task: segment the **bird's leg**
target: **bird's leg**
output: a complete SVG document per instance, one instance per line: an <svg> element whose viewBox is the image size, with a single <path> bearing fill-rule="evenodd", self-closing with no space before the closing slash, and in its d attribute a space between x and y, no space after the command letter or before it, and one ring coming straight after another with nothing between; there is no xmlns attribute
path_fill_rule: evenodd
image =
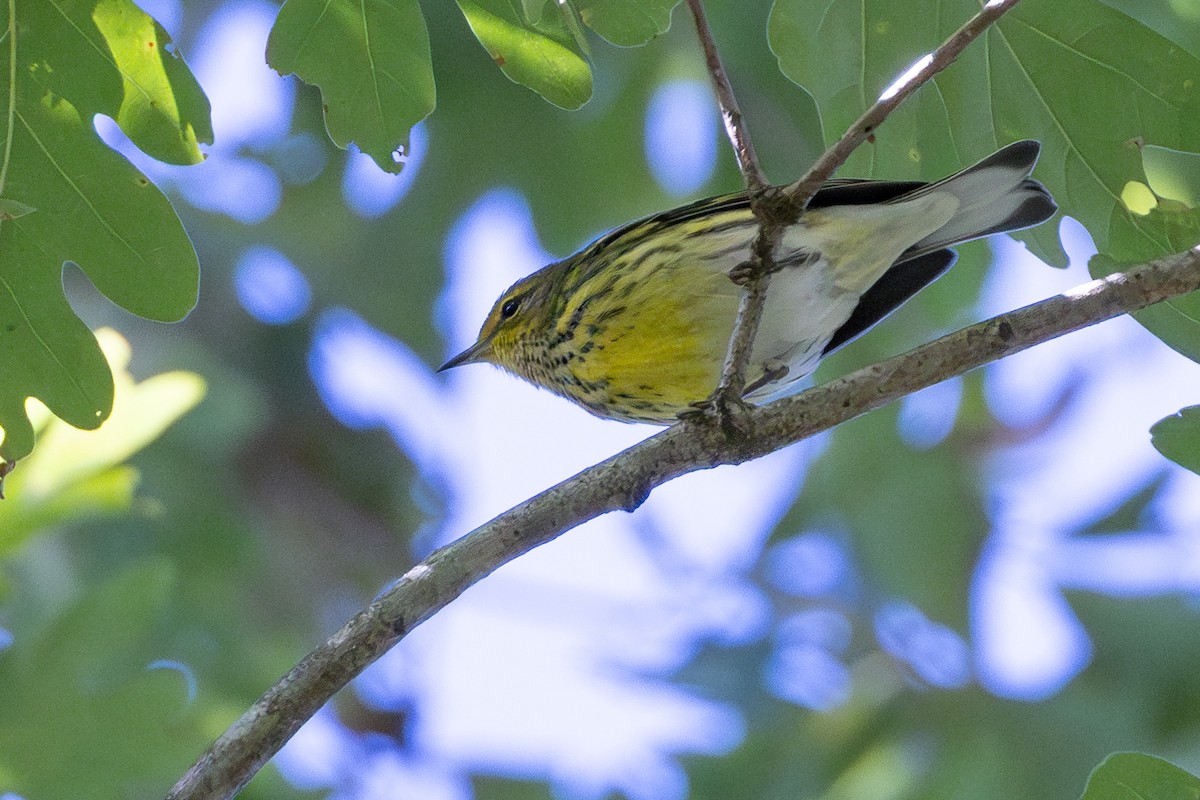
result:
<svg viewBox="0 0 1200 800"><path fill-rule="evenodd" d="M754 272L754 264L748 260L740 263L729 271L728 276L733 283L738 286L744 287L749 281Z"/></svg>
<svg viewBox="0 0 1200 800"><path fill-rule="evenodd" d="M704 400L693 403L678 415L681 421L691 424L717 423L728 439L744 437L750 430L749 416L753 406L738 395L728 389L717 391Z"/></svg>
<svg viewBox="0 0 1200 800"><path fill-rule="evenodd" d="M803 248L781 254L772 260L769 273L773 274L788 268L804 268L815 264L821 260L822 256L820 251ZM754 273L755 265L750 259L740 263L728 272L728 277L735 285L742 286L746 285Z"/></svg>

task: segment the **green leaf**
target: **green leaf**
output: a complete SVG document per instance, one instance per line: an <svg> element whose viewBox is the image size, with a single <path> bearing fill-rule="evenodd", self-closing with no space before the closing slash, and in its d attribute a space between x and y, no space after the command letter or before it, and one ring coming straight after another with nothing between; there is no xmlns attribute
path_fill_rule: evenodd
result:
<svg viewBox="0 0 1200 800"><path fill-rule="evenodd" d="M680 0L578 0L576 7L583 22L600 36L616 46L640 46L667 32L670 28L672 11Z"/></svg>
<svg viewBox="0 0 1200 800"><path fill-rule="evenodd" d="M352 141L384 171L398 174L404 163L396 156L407 149L411 127L431 113L436 101L428 34L417 0L287 0L271 31L267 48L267 62L282 74L293 73L306 82L320 87L325 107L326 126L331 139L343 149Z"/></svg>
<svg viewBox="0 0 1200 800"><path fill-rule="evenodd" d="M14 629L14 645L0 654L0 788L31 798L108 797L148 797L167 784L199 742L198 722L185 706L187 693L177 673L146 667L165 655L152 637L170 599L176 576L167 562L149 561L126 570L73 603L43 630Z"/></svg>
<svg viewBox="0 0 1200 800"><path fill-rule="evenodd" d="M1150 188L1157 197L1182 203L1187 209L1193 209L1200 205L1200 154L1180 151L1148 144L1142 151L1143 168Z"/></svg>
<svg viewBox="0 0 1200 800"><path fill-rule="evenodd" d="M569 0L563 2L552 2L552 6L557 12L559 21L564 29L570 34L579 52L583 54L585 58L590 57L590 47L583 29L574 7ZM534 27L540 29L548 27L540 23Z"/></svg>
<svg viewBox="0 0 1200 800"><path fill-rule="evenodd" d="M1086 225L1100 251L1130 263L1163 254L1175 248L1158 221L1134 215L1119 201L1125 184L1142 176L1137 141L1185 151L1200 151L1200 60L1164 36L1097 0L1020 3L878 129L876 145L860 148L845 173L873 176L936 178L962 167L1003 143L1026 137L1042 140L1044 151L1036 176L1047 185L1065 212ZM813 93L821 109L826 140L834 140L910 64L942 42L954 29L980 9L976 0L921 0L902 4L879 0L776 0L769 20L769 39L784 74ZM1037 236L1023 237L1042 258L1065 265L1065 255L1041 230Z"/></svg>
<svg viewBox="0 0 1200 800"><path fill-rule="evenodd" d="M562 15L545 14L534 24L526 21L509 0L458 0L458 4L476 37L509 79L533 90L555 105L567 109L579 108L590 98L592 90L591 70L583 52Z"/></svg>
<svg viewBox="0 0 1200 800"><path fill-rule="evenodd" d="M1190 406L1156 423L1151 429L1152 443L1165 457L1200 475L1200 406Z"/></svg>
<svg viewBox="0 0 1200 800"><path fill-rule="evenodd" d="M131 355L128 342L113 330L101 329L96 334L115 380L115 396L112 414L97 431L82 431L54 418L38 403L30 411L40 440L38 449L6 479L6 500L0 504L0 557L12 552L34 534L73 518L119 512L129 509L138 474L122 462L160 436L165 429L198 404L205 392L204 381L196 374L185 372L160 373L136 384L127 368Z"/></svg>
<svg viewBox="0 0 1200 800"><path fill-rule="evenodd" d="M1102 0L1105 5L1122 12L1136 19L1179 45L1196 57L1200 58L1200 5L1190 0Z"/></svg>
<svg viewBox="0 0 1200 800"><path fill-rule="evenodd" d="M212 139L207 102L182 61L168 51L171 39L129 0L63 0L51 3L20 3L16 28L0 44L0 116L5 138L0 146L0 192L9 210L26 211L0 223L0 412L0 458L14 460L30 453L34 433L25 411L26 397L37 396L57 415L76 427L96 428L108 414L112 404L113 380L94 337L72 312L62 292L61 270L66 260L78 264L102 293L129 311L151 319L171 321L183 318L197 301L198 265L193 247L165 196L139 171L100 141L91 124L92 114L105 113L118 120L136 144L154 156L180 164L200 160L198 142Z"/></svg>
<svg viewBox="0 0 1200 800"><path fill-rule="evenodd" d="M158 160L178 164L195 164L203 160L198 143L212 144L213 138L208 101L195 78L179 56L169 35L156 21L128 0L102 0L92 10L92 18L110 48L116 68L122 75L122 100L116 119L121 128L140 149Z"/></svg>
<svg viewBox="0 0 1200 800"><path fill-rule="evenodd" d="M1197 800L1200 796L1200 779L1164 760L1142 753L1129 752L1110 754L1092 773L1080 800Z"/></svg>
<svg viewBox="0 0 1200 800"><path fill-rule="evenodd" d="M525 20L529 25L536 26L540 23L548 7L555 3L555 0L521 0L521 9Z"/></svg>
<svg viewBox="0 0 1200 800"><path fill-rule="evenodd" d="M18 4L19 84L24 74L52 93L66 98L85 119L96 113L110 115L138 147L155 159L176 164L194 164L204 160L198 144L213 142L208 100L177 52L168 33L131 0L62 0L55 2Z"/></svg>

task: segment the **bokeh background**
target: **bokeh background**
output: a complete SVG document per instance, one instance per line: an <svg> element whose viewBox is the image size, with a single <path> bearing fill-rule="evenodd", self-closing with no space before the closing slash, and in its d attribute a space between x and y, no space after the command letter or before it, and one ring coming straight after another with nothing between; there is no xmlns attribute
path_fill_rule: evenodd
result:
<svg viewBox="0 0 1200 800"><path fill-rule="evenodd" d="M794 798L1074 797L1107 752L1142 748L1200 773L1200 480L1151 448L1149 425L1200 398L1200 371L1128 319L1117 319L944 384L755 463L688 476L658 490L637 513L605 516L497 571L404 641L323 710L243 794L249 798L334 797L343 800ZM27 675L29 709L7 720L12 735L49 762L0 779L0 798L76 797L100 775L129 797L160 796L196 754L290 665L431 550L655 429L606 422L481 365L436 375L433 368L471 341L493 298L513 281L623 221L739 186L688 18L677 8L673 30L643 49L594 48L596 95L580 112L564 113L499 75L452 3L426 4L438 86L438 111L415 130L402 175L385 176L363 155L336 150L323 134L319 92L269 70L262 56L277 6L257 0L140 0L176 40L212 101L216 142L200 167L169 168L141 156L105 118L96 129L169 193L196 245L203 269L200 304L183 324L160 326L120 313L72 267L65 278L72 305L92 327L112 326L130 341L134 376L188 368L207 380L206 400L131 461L142 476L135 506L47 528L1 562L0 656L66 667ZM1068 218L1059 229L1072 266L1047 268L1009 239L966 245L953 272L821 369L818 381L1087 280L1088 233ZM764 40L767 0L709 4L713 26L768 173L779 182L795 177L819 153L819 124L810 99L780 75ZM53 683L103 661L108 667L86 725Z"/></svg>

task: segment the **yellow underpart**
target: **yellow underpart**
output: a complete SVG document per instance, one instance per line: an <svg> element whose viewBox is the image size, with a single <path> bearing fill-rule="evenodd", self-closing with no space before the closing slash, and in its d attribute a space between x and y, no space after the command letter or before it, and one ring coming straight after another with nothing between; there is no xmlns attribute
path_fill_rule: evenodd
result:
<svg viewBox="0 0 1200 800"><path fill-rule="evenodd" d="M672 408L668 418L678 410L709 395L717 382L737 307L739 289L721 272L692 269L678 264L663 266L640 276L637 291L623 297L619 289L588 307L588 316L594 318L609 307L622 306L625 310L609 319L593 339L596 346L573 366L575 374L585 381L607 382L608 401L620 407L625 401L623 395Z"/></svg>

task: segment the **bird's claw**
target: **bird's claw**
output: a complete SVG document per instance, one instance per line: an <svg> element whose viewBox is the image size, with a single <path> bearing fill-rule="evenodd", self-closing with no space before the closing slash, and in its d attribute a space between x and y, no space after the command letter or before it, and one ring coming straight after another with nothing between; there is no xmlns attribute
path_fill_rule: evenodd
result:
<svg viewBox="0 0 1200 800"><path fill-rule="evenodd" d="M728 438L743 437L751 430L750 417L753 406L745 401L740 395L722 387L704 400L691 404L689 408L680 413L679 417L682 421L694 424L716 424Z"/></svg>

